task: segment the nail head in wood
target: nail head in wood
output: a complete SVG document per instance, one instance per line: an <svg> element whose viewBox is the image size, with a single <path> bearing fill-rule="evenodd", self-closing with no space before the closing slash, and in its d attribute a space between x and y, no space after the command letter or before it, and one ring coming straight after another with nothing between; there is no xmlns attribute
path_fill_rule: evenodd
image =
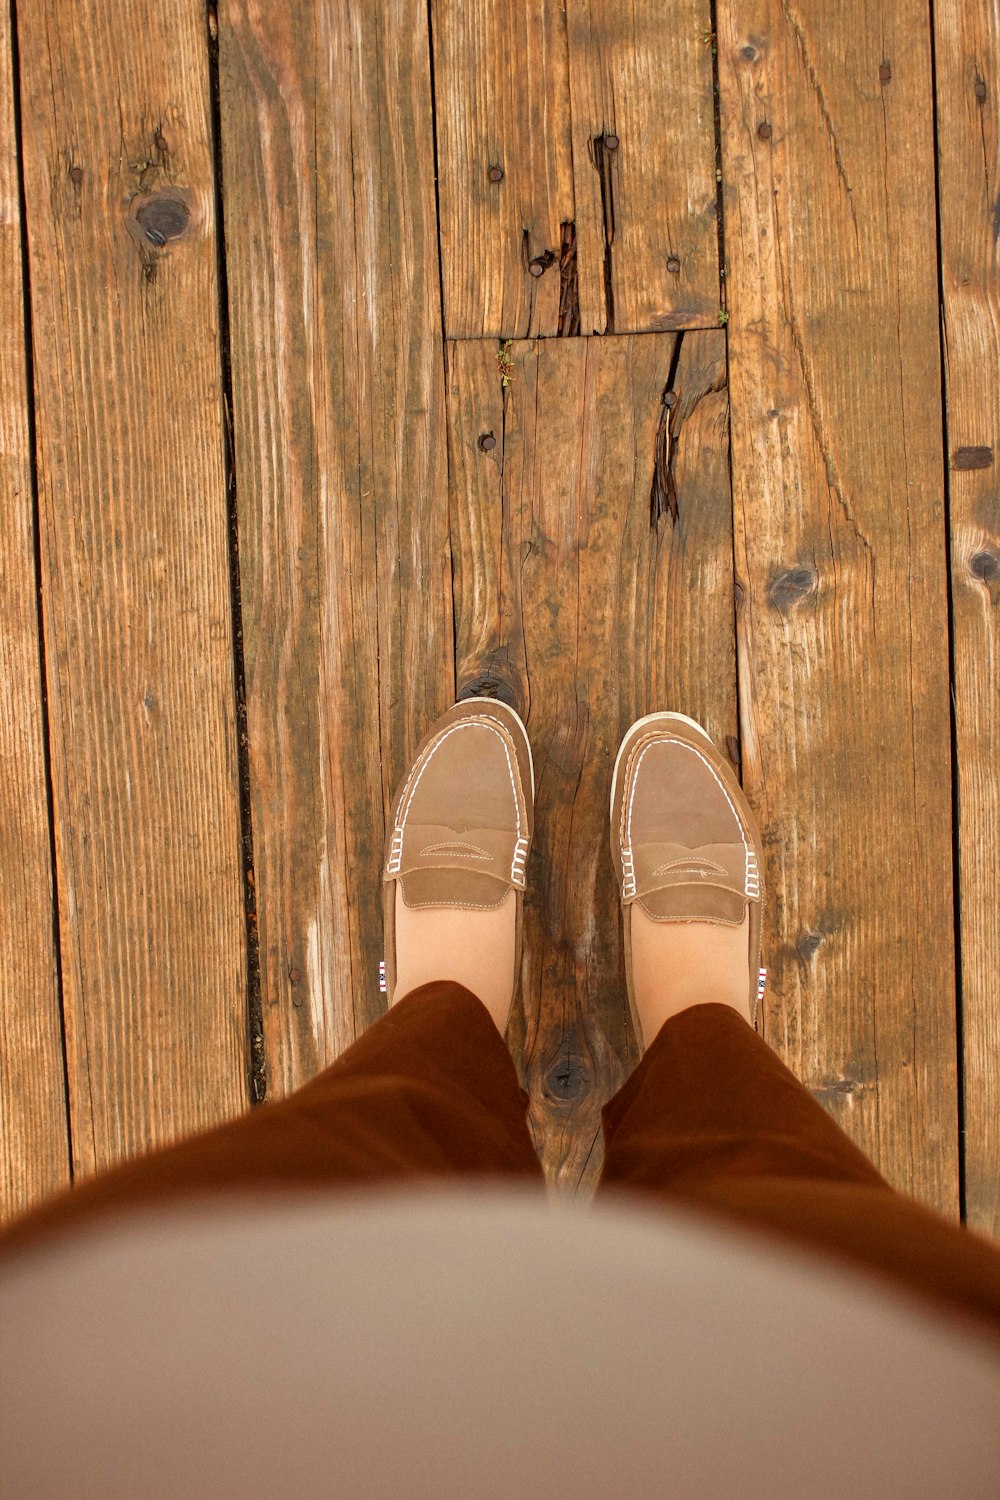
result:
<svg viewBox="0 0 1000 1500"><path fill-rule="evenodd" d="M757 128L757 134L760 139L766 141L772 137L772 126L766 121L760 123Z"/></svg>
<svg viewBox="0 0 1000 1500"><path fill-rule="evenodd" d="M490 181L494 183L498 183L504 178L504 170L500 165L496 164L489 167L488 176Z"/></svg>

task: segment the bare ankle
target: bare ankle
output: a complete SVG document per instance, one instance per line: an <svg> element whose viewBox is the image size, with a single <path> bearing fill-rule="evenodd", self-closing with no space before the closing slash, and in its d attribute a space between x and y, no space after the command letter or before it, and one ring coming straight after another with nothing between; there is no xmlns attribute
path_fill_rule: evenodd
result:
<svg viewBox="0 0 1000 1500"><path fill-rule="evenodd" d="M498 907L482 911L447 906L407 909L398 886L396 893L396 983L391 1005L415 989L434 980L453 980L475 994L487 1008L502 1034L506 1029L514 987L514 956L516 915L515 894L512 890Z"/></svg>
<svg viewBox="0 0 1000 1500"><path fill-rule="evenodd" d="M749 913L739 926L700 921L654 922L637 903L631 910L631 931L633 986L644 1046L648 1046L666 1020L697 1004L720 1003L730 1005L748 1024L752 1021L748 955Z"/></svg>

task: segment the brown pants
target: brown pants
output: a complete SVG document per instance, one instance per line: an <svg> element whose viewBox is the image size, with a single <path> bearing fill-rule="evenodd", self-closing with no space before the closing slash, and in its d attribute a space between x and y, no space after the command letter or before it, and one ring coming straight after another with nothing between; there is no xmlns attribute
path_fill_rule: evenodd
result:
<svg viewBox="0 0 1000 1500"><path fill-rule="evenodd" d="M1000 1333L1000 1249L894 1191L759 1037L727 1005L695 1006L665 1023L633 1074L602 1112L607 1155L598 1192L607 1189L681 1202L820 1249L971 1315ZM34 1210L0 1236L0 1248L12 1252L68 1228L140 1203L199 1191L328 1188L336 1184L453 1176L515 1178L545 1186L526 1122L528 1095L521 1089L510 1053L482 1003L456 983L438 982L416 991L393 1007L329 1068L285 1100L266 1104L247 1116L80 1183Z"/></svg>

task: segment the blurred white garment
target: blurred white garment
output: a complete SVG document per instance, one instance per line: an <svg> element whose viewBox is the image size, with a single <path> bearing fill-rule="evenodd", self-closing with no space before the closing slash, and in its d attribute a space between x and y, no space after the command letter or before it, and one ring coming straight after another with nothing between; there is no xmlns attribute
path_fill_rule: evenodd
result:
<svg viewBox="0 0 1000 1500"><path fill-rule="evenodd" d="M145 1211L11 1258L0 1278L0 1493L8 1500L24 1497L357 1497L361 1500L490 1500L568 1494L576 1500L825 1497L1000 1496L1000 1344L875 1279L685 1212L606 1197L593 1206L508 1186L383 1188L286 1198L204 1200L200 1206Z"/></svg>

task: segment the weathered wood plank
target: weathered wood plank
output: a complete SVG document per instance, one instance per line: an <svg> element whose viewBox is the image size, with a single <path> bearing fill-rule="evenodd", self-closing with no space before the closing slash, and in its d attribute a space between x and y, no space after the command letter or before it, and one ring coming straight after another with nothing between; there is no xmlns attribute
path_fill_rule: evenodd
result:
<svg viewBox="0 0 1000 1500"><path fill-rule="evenodd" d="M330 1062L385 1008L377 980L382 948L380 878L385 807L417 741L454 694L443 375L426 6L413 0L358 7L341 0L301 0L280 9L253 0L228 0L220 12L221 99L248 710L262 993L269 1094L283 1094Z"/></svg>
<svg viewBox="0 0 1000 1500"><path fill-rule="evenodd" d="M614 0L568 0L567 18L581 329L585 333L693 328L717 325L720 301L711 14L708 0L677 0L667 8L656 0L643 0L627 7Z"/></svg>
<svg viewBox="0 0 1000 1500"><path fill-rule="evenodd" d="M530 864L520 998L513 1011L510 1039L532 1099L530 1119L550 1178L568 1190L593 1188L601 1163L599 1107L624 1080L637 1058L624 993L618 902L609 852L607 811L612 768L621 735L635 717L661 706L695 715L723 745L736 730L735 653L724 335L711 332L685 335L679 351L672 335L515 343L509 351L510 383L504 395L495 343L449 344L449 417L458 681L460 692L490 690L509 694L527 718L536 769L536 841ZM662 404L669 384L675 404Z"/></svg>
<svg viewBox="0 0 1000 1500"><path fill-rule="evenodd" d="M35 581L35 552L22 287L21 222L17 174L10 15L0 11L0 554L4 559L0 574L0 706L0 1221L64 1184L70 1171L53 917L53 902L43 740L45 734Z"/></svg>
<svg viewBox="0 0 1000 1500"><path fill-rule="evenodd" d="M508 337L693 327L716 323L719 301L710 7L706 0L681 0L666 12L651 0L625 8L606 0L571 0L565 8L538 4L536 0L434 1L432 9L445 323L449 337Z"/></svg>
<svg viewBox="0 0 1000 1500"><path fill-rule="evenodd" d="M558 332L560 297L560 256L565 225L575 218L565 12L560 8L531 0L474 0L432 0L432 15L441 253L445 329L450 337L528 336Z"/></svg>
<svg viewBox="0 0 1000 1500"><path fill-rule="evenodd" d="M1000 1237L1000 939L997 916L1000 905L1000 871L995 854L1000 833L1000 713L1000 277L1000 12L994 0L937 0L935 10L939 193L944 315L954 636L955 708L959 794L959 851L964 1068L966 1209L970 1224Z"/></svg>
<svg viewBox="0 0 1000 1500"><path fill-rule="evenodd" d="M929 21L900 3L786 6L781 0L719 0L718 17L737 579L743 595L738 621L744 778L765 830L770 901L764 940L770 979L764 1017L765 1035L895 1184L952 1213L958 1204L948 656Z"/></svg>
<svg viewBox="0 0 1000 1500"><path fill-rule="evenodd" d="M128 0L84 0L71 7L49 0L19 9L25 167L34 336L42 574L74 1168L86 1172L233 1114L245 1103L246 985L218 320L213 178L204 10L196 1L144 10L141 27Z"/></svg>

